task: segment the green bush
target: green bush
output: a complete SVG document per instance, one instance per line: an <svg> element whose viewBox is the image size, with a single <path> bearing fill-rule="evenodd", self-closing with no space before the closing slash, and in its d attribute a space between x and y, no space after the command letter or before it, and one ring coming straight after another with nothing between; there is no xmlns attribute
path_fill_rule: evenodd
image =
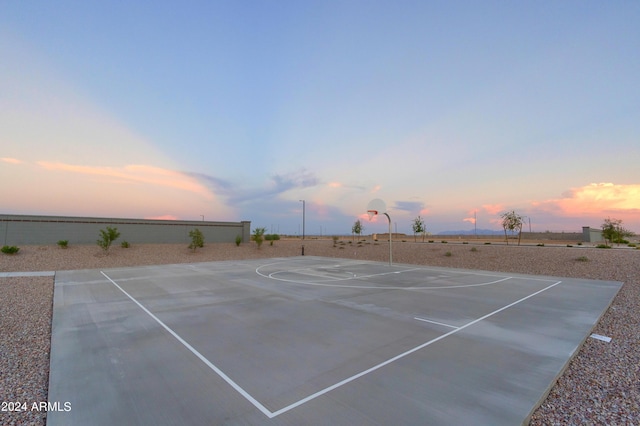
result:
<svg viewBox="0 0 640 426"><path fill-rule="evenodd" d="M254 231L252 238L256 243L259 249L264 240L264 235L266 228L262 227L260 228L256 228Z"/></svg>
<svg viewBox="0 0 640 426"><path fill-rule="evenodd" d="M121 243L121 247L124 248L130 248L130 243L126 242L128 241L124 241Z"/></svg>
<svg viewBox="0 0 640 426"><path fill-rule="evenodd" d="M11 255L15 254L20 250L18 247L14 246L8 246L6 245L1 248L2 253Z"/></svg>
<svg viewBox="0 0 640 426"><path fill-rule="evenodd" d="M446 257L451 257L452 255L453 254L449 251L448 250L445 254Z"/></svg>
<svg viewBox="0 0 640 426"><path fill-rule="evenodd" d="M610 249L612 247L606 244L599 244L595 246L597 247L596 248L606 249Z"/></svg>
<svg viewBox="0 0 640 426"><path fill-rule="evenodd" d="M113 241L119 238L120 234L115 227L111 227L107 226L105 230L100 230L100 239L97 240L97 244L107 253Z"/></svg>
<svg viewBox="0 0 640 426"><path fill-rule="evenodd" d="M237 235L235 239L235 245L239 247L242 241L242 237L239 235Z"/></svg>
<svg viewBox="0 0 640 426"><path fill-rule="evenodd" d="M479 250L475 247L472 247L471 250L471 252L476 252Z"/></svg>
<svg viewBox="0 0 640 426"><path fill-rule="evenodd" d="M57 245L61 248L66 249L68 246L68 240L59 240L57 243Z"/></svg>
<svg viewBox="0 0 640 426"><path fill-rule="evenodd" d="M191 239L191 243L188 247L194 251L195 252L197 248L202 248L204 245L204 237L202 233L199 229L195 228L197 229L192 230L189 232L189 236Z"/></svg>

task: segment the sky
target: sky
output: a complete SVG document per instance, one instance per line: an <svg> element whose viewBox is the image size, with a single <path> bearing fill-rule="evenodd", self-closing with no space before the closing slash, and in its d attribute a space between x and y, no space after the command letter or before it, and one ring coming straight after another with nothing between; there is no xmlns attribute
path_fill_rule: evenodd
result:
<svg viewBox="0 0 640 426"><path fill-rule="evenodd" d="M525 217L526 230L580 232L583 226L600 227L606 217L623 220L624 227L640 234L640 1L359 1L355 0L289 1L18 1L0 0L0 214L22 214L225 221L248 220L272 233L300 235L304 227L306 235L350 234L355 220L362 220L365 234L387 231L387 218L379 214L370 221L366 211L370 200L383 199L395 231L411 234L413 220L420 215L431 234L448 230L501 229L501 214L511 210Z"/></svg>

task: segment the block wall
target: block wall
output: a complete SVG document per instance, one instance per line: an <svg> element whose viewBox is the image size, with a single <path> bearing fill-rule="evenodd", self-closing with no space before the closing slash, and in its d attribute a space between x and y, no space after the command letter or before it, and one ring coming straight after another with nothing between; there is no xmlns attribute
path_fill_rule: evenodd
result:
<svg viewBox="0 0 640 426"><path fill-rule="evenodd" d="M189 232L197 227L203 234L206 243L229 242L235 242L236 236L240 235L244 243L250 241L250 221L232 222L154 220L134 219L46 216L10 215L0 215L0 244L5 245L39 245L54 244L61 240L68 240L70 244L95 244L99 237L99 231L109 226L117 228L121 235L117 241L127 241L131 243L190 243Z"/></svg>

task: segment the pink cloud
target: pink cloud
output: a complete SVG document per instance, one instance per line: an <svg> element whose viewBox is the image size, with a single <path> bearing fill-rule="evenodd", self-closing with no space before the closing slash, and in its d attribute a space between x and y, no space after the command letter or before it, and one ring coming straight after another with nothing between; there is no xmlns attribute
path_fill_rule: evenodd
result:
<svg viewBox="0 0 640 426"><path fill-rule="evenodd" d="M0 158L0 161L11 164L22 164L23 162L23 161L13 158L3 157L5 158Z"/></svg>
<svg viewBox="0 0 640 426"><path fill-rule="evenodd" d="M581 187L573 188L563 194L563 198L546 200L541 202L532 202L533 208L566 216L583 216L596 215L605 216L609 214L628 215L633 214L637 215L640 211L640 184L631 184L627 185L608 183L594 183Z"/></svg>
<svg viewBox="0 0 640 426"><path fill-rule="evenodd" d="M149 217L145 217L145 219L152 220L179 220L179 218L177 216L168 214L166 215L155 216Z"/></svg>
<svg viewBox="0 0 640 426"><path fill-rule="evenodd" d="M144 183L162 187L168 187L190 192L197 193L207 198L212 198L210 191L196 180L179 172L147 165L129 165L122 167L105 167L74 165L40 161L36 163L46 170L55 171L63 171L88 175L99 176L115 179L115 183Z"/></svg>
<svg viewBox="0 0 640 426"><path fill-rule="evenodd" d="M503 211L504 209L504 205L502 204L497 204L489 205L491 204L486 204L481 207L488 213L494 215L499 213Z"/></svg>

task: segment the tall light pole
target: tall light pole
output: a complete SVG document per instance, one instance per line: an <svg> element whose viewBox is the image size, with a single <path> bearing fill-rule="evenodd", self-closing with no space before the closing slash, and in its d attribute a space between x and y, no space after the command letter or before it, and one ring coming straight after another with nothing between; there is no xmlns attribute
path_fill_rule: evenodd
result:
<svg viewBox="0 0 640 426"><path fill-rule="evenodd" d="M305 200L298 200L303 203L303 214L302 231L302 237L303 241L305 238Z"/></svg>

